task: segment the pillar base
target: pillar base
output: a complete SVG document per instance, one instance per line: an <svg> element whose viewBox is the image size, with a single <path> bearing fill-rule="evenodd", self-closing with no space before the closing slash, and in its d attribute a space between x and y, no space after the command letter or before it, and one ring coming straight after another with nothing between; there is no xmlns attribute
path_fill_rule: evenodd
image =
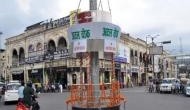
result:
<svg viewBox="0 0 190 110"><path fill-rule="evenodd" d="M72 110L120 110L120 105L116 105L118 106L108 107L104 107L94 108L90 108L78 107L74 107L73 105Z"/></svg>

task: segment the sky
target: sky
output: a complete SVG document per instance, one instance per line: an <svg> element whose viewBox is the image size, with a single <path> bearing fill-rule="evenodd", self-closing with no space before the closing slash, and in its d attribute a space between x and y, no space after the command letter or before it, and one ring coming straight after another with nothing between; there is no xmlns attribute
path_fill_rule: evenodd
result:
<svg viewBox="0 0 190 110"><path fill-rule="evenodd" d="M158 36L154 40L158 45L162 45L159 42L171 40L171 44L164 44L164 49L172 54L176 54L182 52L187 54L190 53L190 8L189 3L190 5L190 0L109 0L109 6L108 4L108 0L102 0L102 7L98 8L111 12L112 16L112 22L117 25L121 27L122 32L129 33L132 37L139 38L145 41L147 36L153 36L151 37ZM70 11L75 10L79 7L83 12L84 11L89 10L89 0L81 0L80 7L79 4L79 0L0 0L0 32L4 33L0 37L1 41L0 43L1 47L5 48L4 43L5 43L5 39L19 34L23 33L26 27L31 25L51 18L56 19L69 15ZM147 38L149 44L151 42L151 38Z"/></svg>

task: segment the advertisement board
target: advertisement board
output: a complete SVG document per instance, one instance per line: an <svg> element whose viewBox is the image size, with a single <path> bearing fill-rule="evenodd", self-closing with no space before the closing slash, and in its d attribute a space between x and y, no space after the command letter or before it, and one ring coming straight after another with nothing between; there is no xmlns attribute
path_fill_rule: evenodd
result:
<svg viewBox="0 0 190 110"><path fill-rule="evenodd" d="M82 40L78 40L73 42L73 53L86 52L87 50L87 40L83 39Z"/></svg>
<svg viewBox="0 0 190 110"><path fill-rule="evenodd" d="M154 47L150 47L149 50L149 54L158 55L164 54L163 53L163 46L152 46Z"/></svg>
<svg viewBox="0 0 190 110"><path fill-rule="evenodd" d="M118 51L115 58L114 57L115 61L120 62L126 63L130 63L130 51L129 47L128 47L125 45L121 43L119 43Z"/></svg>
<svg viewBox="0 0 190 110"><path fill-rule="evenodd" d="M110 39L108 40L104 40L104 52L111 52L116 53L117 48L116 45L116 40L112 40Z"/></svg>
<svg viewBox="0 0 190 110"><path fill-rule="evenodd" d="M69 41L72 42L77 40L86 39L119 39L120 37L121 32L120 31L120 27L116 25L110 23L104 22L89 22L91 23L86 23L73 25L73 26L68 29L68 31Z"/></svg>

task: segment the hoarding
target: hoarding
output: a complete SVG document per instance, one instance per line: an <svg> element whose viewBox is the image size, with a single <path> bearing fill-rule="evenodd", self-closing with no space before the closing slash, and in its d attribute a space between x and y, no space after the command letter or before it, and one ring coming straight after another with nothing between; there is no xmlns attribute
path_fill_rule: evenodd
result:
<svg viewBox="0 0 190 110"><path fill-rule="evenodd" d="M126 63L130 63L130 51L129 47L128 47L125 45L121 43L119 43L118 51L115 58L114 57L115 61L120 62Z"/></svg>
<svg viewBox="0 0 190 110"><path fill-rule="evenodd" d="M149 54L158 55L164 54L163 53L163 46L152 46L154 47L150 47L149 50Z"/></svg>

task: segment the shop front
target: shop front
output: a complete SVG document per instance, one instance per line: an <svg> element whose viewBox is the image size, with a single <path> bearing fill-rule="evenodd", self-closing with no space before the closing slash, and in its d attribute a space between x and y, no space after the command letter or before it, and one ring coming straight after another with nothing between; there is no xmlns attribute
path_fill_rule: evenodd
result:
<svg viewBox="0 0 190 110"><path fill-rule="evenodd" d="M29 80L33 82L34 83L43 83L43 69L30 69L29 71L28 69L28 74Z"/></svg>
<svg viewBox="0 0 190 110"><path fill-rule="evenodd" d="M24 70L16 70L12 71L12 80L15 80L24 81Z"/></svg>
<svg viewBox="0 0 190 110"><path fill-rule="evenodd" d="M138 79L139 75L138 77L139 70L138 66L132 66L131 69L131 78L133 85L138 86L139 82Z"/></svg>

